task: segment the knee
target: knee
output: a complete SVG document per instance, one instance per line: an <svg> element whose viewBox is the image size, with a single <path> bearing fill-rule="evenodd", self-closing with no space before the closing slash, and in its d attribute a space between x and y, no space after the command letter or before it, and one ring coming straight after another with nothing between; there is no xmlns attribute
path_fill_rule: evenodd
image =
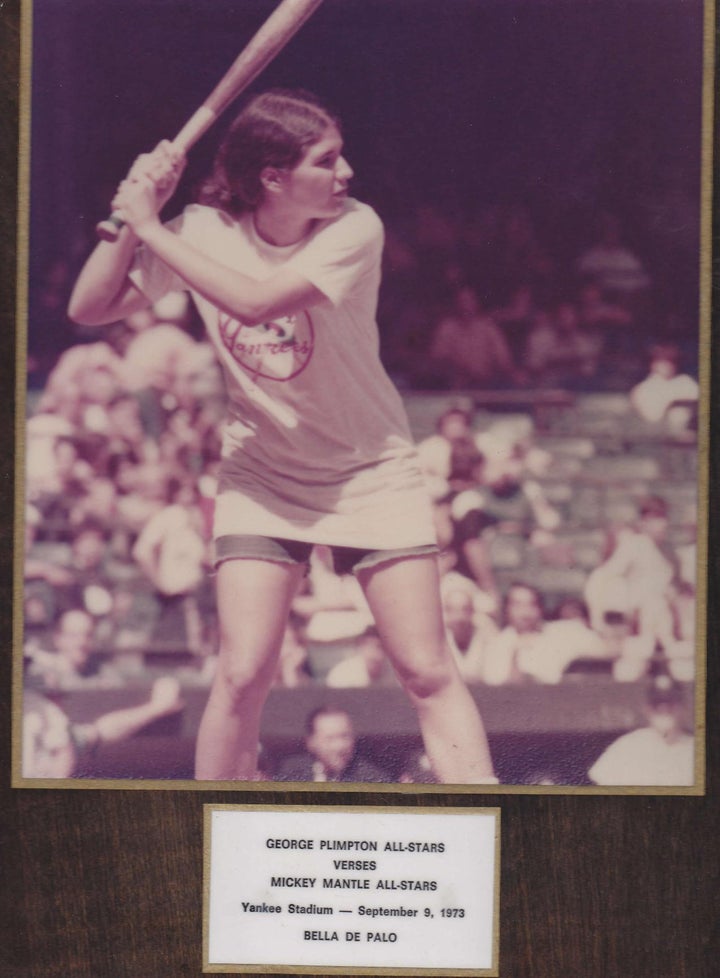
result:
<svg viewBox="0 0 720 978"><path fill-rule="evenodd" d="M244 706L256 699L261 700L265 698L272 684L274 673L274 657L258 658L236 648L221 648L216 681L226 698L232 706Z"/></svg>
<svg viewBox="0 0 720 978"><path fill-rule="evenodd" d="M441 694L459 678L449 653L445 655L436 655L431 658L420 658L411 670L401 674L400 678L407 693L416 704L420 704Z"/></svg>

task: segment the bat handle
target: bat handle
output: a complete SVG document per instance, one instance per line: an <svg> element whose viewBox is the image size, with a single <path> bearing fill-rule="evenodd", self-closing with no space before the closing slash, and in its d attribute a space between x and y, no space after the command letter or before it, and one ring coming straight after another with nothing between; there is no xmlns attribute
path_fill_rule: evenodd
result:
<svg viewBox="0 0 720 978"><path fill-rule="evenodd" d="M204 104L195 112L174 139L173 146L184 153L195 144L216 119L216 112ZM96 227L97 236L102 240L112 242L116 241L125 223L118 215L113 213L106 219L100 222Z"/></svg>
<svg viewBox="0 0 720 978"><path fill-rule="evenodd" d="M124 222L117 214L113 213L107 218L96 225L96 233L99 238L104 241L112 242L116 241L119 236L120 232L124 226Z"/></svg>

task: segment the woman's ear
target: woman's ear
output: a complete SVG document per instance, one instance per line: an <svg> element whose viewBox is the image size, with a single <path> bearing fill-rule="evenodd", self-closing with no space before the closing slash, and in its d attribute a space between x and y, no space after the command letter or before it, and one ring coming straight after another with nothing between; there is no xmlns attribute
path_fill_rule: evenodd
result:
<svg viewBox="0 0 720 978"><path fill-rule="evenodd" d="M263 169L260 176L260 180L265 191L270 194L276 194L281 192L284 184L284 171L277 167L268 166Z"/></svg>

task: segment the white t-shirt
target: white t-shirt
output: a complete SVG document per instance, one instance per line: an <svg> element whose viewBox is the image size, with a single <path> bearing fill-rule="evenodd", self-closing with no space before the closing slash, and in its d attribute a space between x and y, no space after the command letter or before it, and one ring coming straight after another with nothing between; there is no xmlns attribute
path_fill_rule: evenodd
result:
<svg viewBox="0 0 720 978"><path fill-rule="evenodd" d="M697 400L699 396L699 385L693 378L686 374L680 374L670 378L665 378L656 374L652 374L632 389L630 396L633 405L642 418L650 422L658 422L663 419L669 407L676 401L686 401Z"/></svg>
<svg viewBox="0 0 720 978"><path fill-rule="evenodd" d="M141 532L136 545L136 551L141 550L147 555L146 559L152 568L151 578L157 589L166 596L187 594L200 584L204 574L205 545L192 512L182 505L174 504L164 508L152 516Z"/></svg>
<svg viewBox="0 0 720 978"><path fill-rule="evenodd" d="M655 542L647 535L625 527L620 531L616 548L608 559L589 575L585 585L585 598L590 609L592 623L597 630L601 629L604 612L611 610L626 612L635 611L650 603L656 604L658 600L664 600L674 576L674 568Z"/></svg>
<svg viewBox="0 0 720 978"><path fill-rule="evenodd" d="M285 267L302 275L327 297L308 310L262 325L247 327L190 290L222 365L231 403L223 440L223 456L215 518L215 535L254 534L369 549L396 549L435 543L430 505L402 402L380 362L376 311L383 240L383 226L371 207L349 199L339 218L319 222L307 239L290 246L272 246L257 235L251 213L236 220L213 208L193 205L169 224L171 230L216 261L261 281ZM129 277L153 303L170 291L189 287L148 249L140 248Z"/></svg>
<svg viewBox="0 0 720 978"><path fill-rule="evenodd" d="M673 743L669 743L652 726L636 730L624 735L610 745L590 769L589 776L594 783L600 785L669 786L688 786L694 784L694 742L691 736L683 734Z"/></svg>
<svg viewBox="0 0 720 978"><path fill-rule="evenodd" d="M545 622L537 632L519 634L513 626L507 626L489 643L486 654L485 681L492 685L500 685L528 675L540 683L559 684L569 664L579 658L605 658L603 640L580 620L569 619Z"/></svg>

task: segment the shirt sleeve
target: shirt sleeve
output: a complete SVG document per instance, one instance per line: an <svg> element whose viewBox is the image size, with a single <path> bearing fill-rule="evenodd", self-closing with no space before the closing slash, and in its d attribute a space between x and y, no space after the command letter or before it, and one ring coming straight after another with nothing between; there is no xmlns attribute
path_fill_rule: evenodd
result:
<svg viewBox="0 0 720 978"><path fill-rule="evenodd" d="M169 266L162 261L146 245L142 244L137 248L128 276L133 284L142 292L151 303L155 303L169 293L187 290L187 285ZM164 225L175 234L181 235L186 222L186 214L184 213Z"/></svg>
<svg viewBox="0 0 720 978"><path fill-rule="evenodd" d="M350 295L359 282L367 276L378 273L384 240L384 231L381 221L371 208L355 201L349 201L347 209L342 216L320 228L302 250L288 260L287 266L303 276L314 285L337 307Z"/></svg>

